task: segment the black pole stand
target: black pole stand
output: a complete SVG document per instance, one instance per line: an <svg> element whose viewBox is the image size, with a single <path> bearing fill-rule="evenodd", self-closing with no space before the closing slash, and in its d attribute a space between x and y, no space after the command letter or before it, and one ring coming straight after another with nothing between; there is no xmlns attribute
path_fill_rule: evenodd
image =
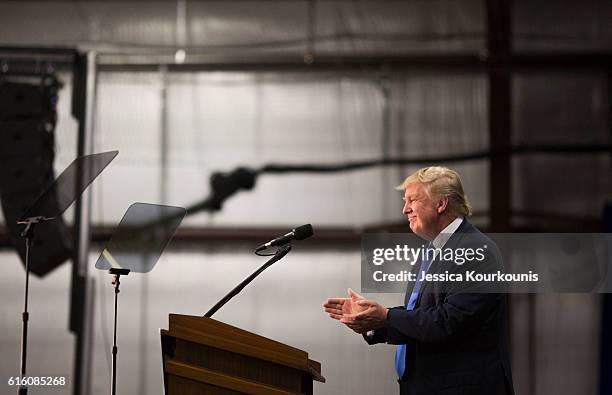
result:
<svg viewBox="0 0 612 395"><path fill-rule="evenodd" d="M116 394L116 377L117 355L118 348L117 347L117 307L118 297L120 282L120 275L129 275L130 269L116 268L109 269L109 274L115 275L111 284L114 285L114 292L115 296L114 303L114 332L112 352L112 379L111 394L114 395Z"/></svg>
<svg viewBox="0 0 612 395"><path fill-rule="evenodd" d="M235 296L247 285L260 274L266 269L274 263L281 259L290 252L291 248L291 244L287 244L287 245L280 247L276 252L273 257L261 266L258 270L253 273L239 284L226 295L209 310L204 316L209 318L224 305Z"/></svg>
<svg viewBox="0 0 612 395"><path fill-rule="evenodd" d="M24 310L22 313L22 327L21 340L20 363L20 384L18 392L19 395L25 395L29 392L27 386L24 382L26 375L26 367L28 323L29 319L28 305L29 283L29 268L31 256L32 243L34 235L34 231L35 225L41 222L54 219L47 217L40 216L28 218L24 221L20 221L17 223L26 225L21 234L25 239L26 254L25 255L25 269L26 273L24 301Z"/></svg>

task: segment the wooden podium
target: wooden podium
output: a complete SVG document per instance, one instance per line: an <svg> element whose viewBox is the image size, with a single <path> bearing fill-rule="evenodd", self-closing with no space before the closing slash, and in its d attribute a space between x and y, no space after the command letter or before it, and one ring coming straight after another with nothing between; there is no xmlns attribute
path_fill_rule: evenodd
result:
<svg viewBox="0 0 612 395"><path fill-rule="evenodd" d="M163 361L165 395L226 394L313 394L313 380L324 382L319 363L308 359L308 353L295 348L209 318L194 316L169 314L169 330L160 329Z"/></svg>

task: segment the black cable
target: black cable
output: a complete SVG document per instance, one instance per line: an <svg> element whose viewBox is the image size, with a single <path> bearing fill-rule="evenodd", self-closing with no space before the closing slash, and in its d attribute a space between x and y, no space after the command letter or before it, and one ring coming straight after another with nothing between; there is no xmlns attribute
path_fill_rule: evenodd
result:
<svg viewBox="0 0 612 395"><path fill-rule="evenodd" d="M214 172L210 179L212 192L202 201L187 207L187 216L202 211L212 212L221 211L224 201L240 190L249 190L254 187L257 176L264 174L305 173L328 173L358 170L378 166L400 166L453 163L487 159L502 155L520 155L537 153L566 155L573 154L612 153L612 144L559 145L543 145L515 146L505 150L483 150L462 154L455 155L381 159L331 164L269 164L256 169L240 167L229 173Z"/></svg>

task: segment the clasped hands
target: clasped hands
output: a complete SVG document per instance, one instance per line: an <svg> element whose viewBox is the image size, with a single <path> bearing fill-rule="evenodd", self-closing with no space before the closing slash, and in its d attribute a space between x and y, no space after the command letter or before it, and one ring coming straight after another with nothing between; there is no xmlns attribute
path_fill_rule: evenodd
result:
<svg viewBox="0 0 612 395"><path fill-rule="evenodd" d="M331 298L326 300L323 305L324 310L332 318L340 321L357 333L362 334L385 326L387 315L387 308L374 301L366 299L349 288L348 291L348 298Z"/></svg>

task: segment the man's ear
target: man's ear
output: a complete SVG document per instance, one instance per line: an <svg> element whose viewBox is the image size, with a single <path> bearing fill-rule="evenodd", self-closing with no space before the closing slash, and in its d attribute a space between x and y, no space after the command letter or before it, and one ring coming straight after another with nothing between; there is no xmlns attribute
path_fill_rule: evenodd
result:
<svg viewBox="0 0 612 395"><path fill-rule="evenodd" d="M447 209L449 200L448 197L443 197L438 200L437 210L438 214L442 214Z"/></svg>

